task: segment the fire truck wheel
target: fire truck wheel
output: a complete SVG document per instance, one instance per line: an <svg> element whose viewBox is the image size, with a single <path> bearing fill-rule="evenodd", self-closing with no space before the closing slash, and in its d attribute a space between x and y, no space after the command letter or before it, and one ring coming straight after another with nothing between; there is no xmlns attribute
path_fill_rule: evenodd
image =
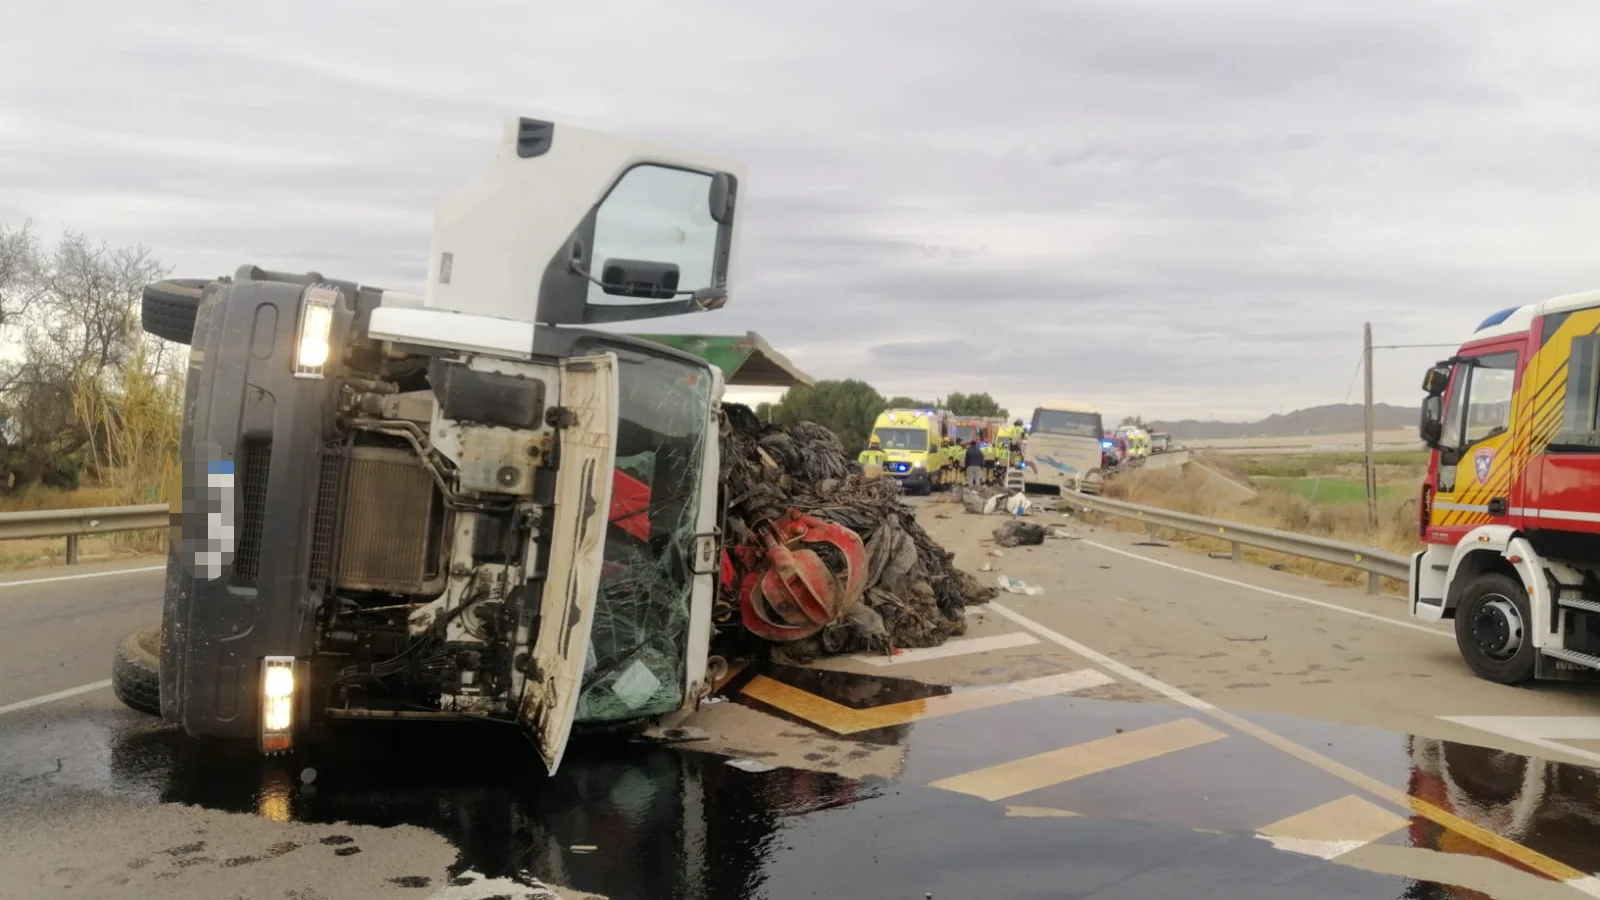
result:
<svg viewBox="0 0 1600 900"><path fill-rule="evenodd" d="M1511 685L1523 683L1533 678L1536 652L1528 628L1531 615L1524 587L1518 580L1500 572L1490 572L1479 576L1466 590L1458 604L1454 621L1458 646L1465 661L1478 676L1497 683Z"/></svg>
<svg viewBox="0 0 1600 900"><path fill-rule="evenodd" d="M129 634L119 642L114 655L112 671L112 686L115 695L123 704L134 710L157 716L161 715L158 660L160 631L158 627L148 627Z"/></svg>
<svg viewBox="0 0 1600 900"><path fill-rule="evenodd" d="M192 340L197 313L203 290L208 281L203 279L170 279L145 286L142 296L141 323L144 332L187 346Z"/></svg>

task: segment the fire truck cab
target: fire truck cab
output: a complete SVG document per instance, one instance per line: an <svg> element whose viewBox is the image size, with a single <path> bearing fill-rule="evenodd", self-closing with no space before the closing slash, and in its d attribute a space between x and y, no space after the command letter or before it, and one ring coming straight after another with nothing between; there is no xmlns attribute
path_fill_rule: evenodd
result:
<svg viewBox="0 0 1600 900"><path fill-rule="evenodd" d="M1487 318L1454 356L1431 367L1425 375L1419 435L1432 451L1419 503L1419 534L1426 548L1412 555L1409 590L1412 615L1426 621L1453 619L1461 656L1477 675L1497 683L1514 684L1536 679L1591 680L1600 672L1600 395L1600 290L1499 311Z"/></svg>

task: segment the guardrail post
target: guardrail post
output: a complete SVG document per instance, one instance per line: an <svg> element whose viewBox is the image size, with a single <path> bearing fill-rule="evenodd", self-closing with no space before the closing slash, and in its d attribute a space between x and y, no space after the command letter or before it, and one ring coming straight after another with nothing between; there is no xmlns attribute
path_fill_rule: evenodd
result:
<svg viewBox="0 0 1600 900"><path fill-rule="evenodd" d="M1230 559L1234 561L1238 561L1242 559L1242 544L1238 541L1232 541L1230 544Z"/></svg>
<svg viewBox="0 0 1600 900"><path fill-rule="evenodd" d="M1152 540L1159 538L1159 526L1153 523L1147 523L1147 531L1148 537Z"/></svg>
<svg viewBox="0 0 1600 900"><path fill-rule="evenodd" d="M76 564L78 560L79 540L79 536L75 534L71 534L66 536L66 564Z"/></svg>
<svg viewBox="0 0 1600 900"><path fill-rule="evenodd" d="M1367 593L1376 595L1380 592L1380 588L1381 576L1376 572L1369 572L1367 582Z"/></svg>

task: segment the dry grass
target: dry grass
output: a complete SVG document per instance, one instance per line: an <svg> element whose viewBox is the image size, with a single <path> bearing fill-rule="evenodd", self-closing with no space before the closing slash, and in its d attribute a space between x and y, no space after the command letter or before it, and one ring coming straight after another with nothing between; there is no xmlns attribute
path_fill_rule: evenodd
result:
<svg viewBox="0 0 1600 900"><path fill-rule="evenodd" d="M1377 527L1368 524L1365 504L1319 504L1270 484L1258 484L1259 497L1243 503L1218 502L1213 491L1205 490L1203 478L1182 470L1133 472L1109 482L1104 495L1109 498L1291 532L1407 554L1417 549L1417 498L1412 495L1379 498ZM1343 584L1365 585L1367 574L1354 569L1244 547L1244 560ZM1208 551L1227 551L1230 542L1180 533L1173 538L1179 543ZM1125 530L1139 530L1142 526L1125 519L1108 517L1108 523ZM1401 591L1405 585L1384 580L1385 589Z"/></svg>

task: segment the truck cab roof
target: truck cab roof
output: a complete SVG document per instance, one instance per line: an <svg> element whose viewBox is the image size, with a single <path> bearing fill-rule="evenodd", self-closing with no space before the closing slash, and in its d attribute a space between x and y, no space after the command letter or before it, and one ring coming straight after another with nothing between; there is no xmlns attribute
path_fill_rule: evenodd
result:
<svg viewBox="0 0 1600 900"><path fill-rule="evenodd" d="M1557 296L1541 301L1498 311L1486 318L1476 329L1469 340L1474 342L1526 332L1535 319L1549 314L1578 309L1600 306L1600 289Z"/></svg>

